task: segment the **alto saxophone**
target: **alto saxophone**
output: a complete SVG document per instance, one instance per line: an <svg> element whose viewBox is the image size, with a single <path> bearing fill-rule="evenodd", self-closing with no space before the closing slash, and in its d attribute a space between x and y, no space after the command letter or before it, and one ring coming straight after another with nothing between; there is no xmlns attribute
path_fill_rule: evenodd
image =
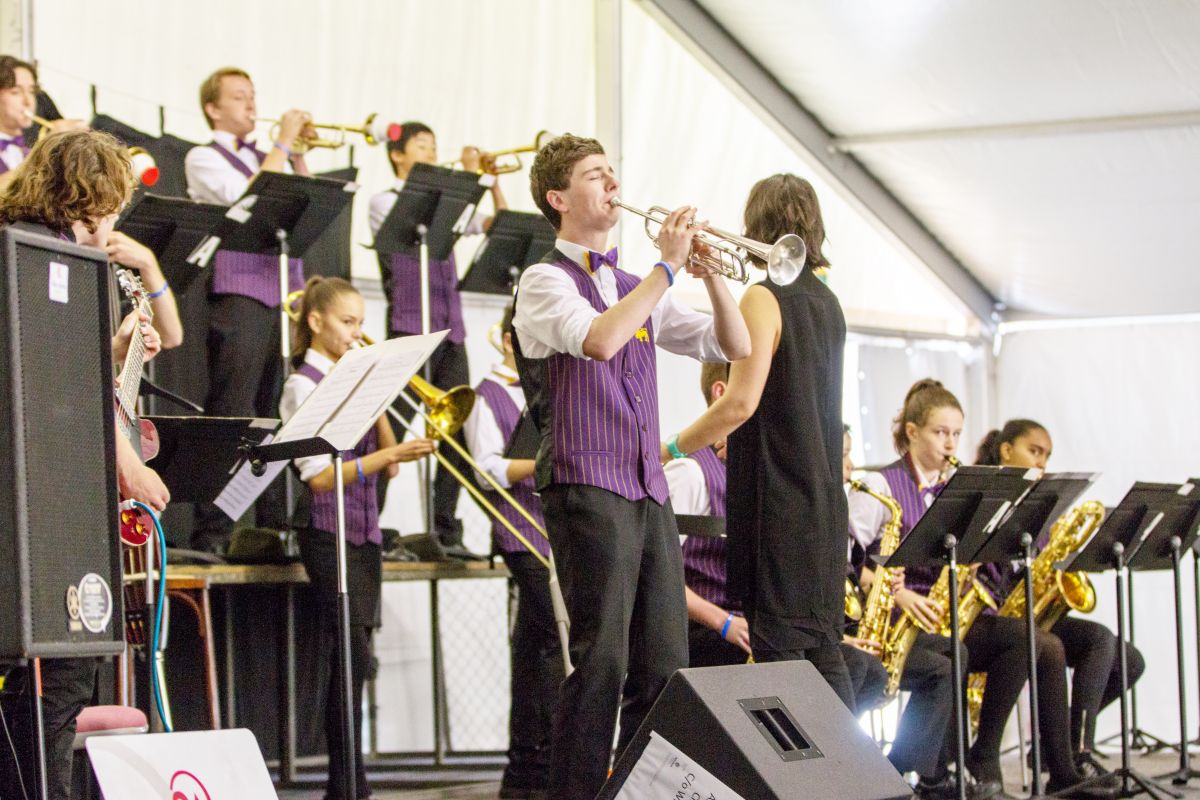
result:
<svg viewBox="0 0 1200 800"><path fill-rule="evenodd" d="M972 625L985 608L997 609L997 604L988 591L972 577L973 566L961 565L956 568L959 590L958 609L960 641L965 637ZM945 566L927 597L939 603L943 611L937 629L928 631L949 638L952 632L949 591L949 567Z"/></svg>
<svg viewBox="0 0 1200 800"><path fill-rule="evenodd" d="M891 622L895 601L892 589L892 576L894 571L882 566L876 566L874 579L858 629L858 638L873 642L878 648L881 660L888 674L886 693L889 698L897 695L903 669L918 631L911 624L907 616L901 617L894 629ZM857 479L849 482L851 489L868 495L884 505L890 513L890 520L885 524L880 543L880 554L890 556L900 544L902 511L897 501L892 498L874 491Z"/></svg>
<svg viewBox="0 0 1200 800"><path fill-rule="evenodd" d="M1060 517L1052 526L1047 544L1033 561L1030 568L1034 599L1034 623L1040 629L1048 632L1067 612L1092 613L1096 603L1095 590L1085 573L1066 573L1054 566L1084 545L1103 522L1105 515L1104 505L1097 501L1086 501ZM977 730L982 697L986 684L986 674L976 673L970 676L967 693L969 714L973 728ZM1025 618L1026 596L1024 585L1021 581L1010 592L999 612L1001 617Z"/></svg>

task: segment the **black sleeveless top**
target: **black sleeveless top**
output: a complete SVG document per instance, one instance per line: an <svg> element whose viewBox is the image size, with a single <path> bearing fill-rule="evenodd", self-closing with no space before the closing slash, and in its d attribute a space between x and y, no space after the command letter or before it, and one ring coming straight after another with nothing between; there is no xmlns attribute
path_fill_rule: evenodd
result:
<svg viewBox="0 0 1200 800"><path fill-rule="evenodd" d="M782 288L768 280L760 283L778 299L782 321L780 340L756 413L728 437L727 537L729 590L732 594L800 632L799 646L806 647L839 641L843 617L843 583L846 565L847 502L842 487L842 375L846 325L840 305L832 291L807 268L795 282Z"/></svg>

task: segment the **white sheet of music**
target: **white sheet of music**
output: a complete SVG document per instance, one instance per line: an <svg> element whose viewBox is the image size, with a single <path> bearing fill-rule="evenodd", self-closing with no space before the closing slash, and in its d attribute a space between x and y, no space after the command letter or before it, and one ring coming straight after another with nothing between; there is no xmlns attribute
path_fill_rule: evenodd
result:
<svg viewBox="0 0 1200 800"><path fill-rule="evenodd" d="M242 463L234 475L225 486L214 502L217 507L235 521L241 518L258 497L287 465L286 461L267 463L263 476L255 476L248 462ZM261 444L269 444L272 437L268 435Z"/></svg>
<svg viewBox="0 0 1200 800"><path fill-rule="evenodd" d="M696 798L700 800L745 800L655 731L651 731L650 740L622 787L614 800L675 800L679 798Z"/></svg>

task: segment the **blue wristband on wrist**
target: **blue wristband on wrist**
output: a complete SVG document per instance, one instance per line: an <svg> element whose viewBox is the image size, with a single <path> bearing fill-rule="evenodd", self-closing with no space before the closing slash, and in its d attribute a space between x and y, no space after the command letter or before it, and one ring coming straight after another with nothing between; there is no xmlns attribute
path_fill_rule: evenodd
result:
<svg viewBox="0 0 1200 800"><path fill-rule="evenodd" d="M158 290L154 292L147 294L147 298L152 300L163 296L169 289L169 283L164 282L163 286Z"/></svg>
<svg viewBox="0 0 1200 800"><path fill-rule="evenodd" d="M362 462L361 458L355 460L357 471L358 479L360 483L365 483L365 477L362 466Z"/></svg>
<svg viewBox="0 0 1200 800"><path fill-rule="evenodd" d="M666 448L673 459L687 458L687 454L681 451L678 446L679 433L676 433L669 438L666 443Z"/></svg>
<svg viewBox="0 0 1200 800"><path fill-rule="evenodd" d="M669 287L673 286L675 273L670 264L664 260L660 260L653 266L657 267L662 266L668 277Z"/></svg>
<svg viewBox="0 0 1200 800"><path fill-rule="evenodd" d="M734 613L729 613L727 617L721 630L721 638L725 639L732 622L734 619Z"/></svg>
<svg viewBox="0 0 1200 800"><path fill-rule="evenodd" d="M273 146L280 150L284 153L286 158L290 159L294 156L292 150L287 147L279 142L275 142Z"/></svg>

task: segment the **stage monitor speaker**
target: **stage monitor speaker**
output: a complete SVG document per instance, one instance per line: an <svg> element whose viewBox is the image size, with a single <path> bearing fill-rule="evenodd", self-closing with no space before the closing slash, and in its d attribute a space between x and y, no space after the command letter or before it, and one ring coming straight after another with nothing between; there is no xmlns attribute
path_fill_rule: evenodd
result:
<svg viewBox="0 0 1200 800"><path fill-rule="evenodd" d="M0 471L0 642L0 658L99 656L121 653L124 639L121 594L121 564L115 467L113 377L106 254L55 238L45 229L17 225L0 230L0 439L7 447Z"/></svg>
<svg viewBox="0 0 1200 800"><path fill-rule="evenodd" d="M888 800L912 797L912 790L813 666L807 660L680 670L670 679L596 800L616 799L642 756L659 757L647 749L652 732L679 753L661 763L661 772L668 775L671 765L687 763L698 766L745 800ZM668 792L663 797L710 798L695 770L681 770L673 789L683 794ZM717 800L725 800L718 791L713 793ZM639 768L639 776L652 771Z"/></svg>

